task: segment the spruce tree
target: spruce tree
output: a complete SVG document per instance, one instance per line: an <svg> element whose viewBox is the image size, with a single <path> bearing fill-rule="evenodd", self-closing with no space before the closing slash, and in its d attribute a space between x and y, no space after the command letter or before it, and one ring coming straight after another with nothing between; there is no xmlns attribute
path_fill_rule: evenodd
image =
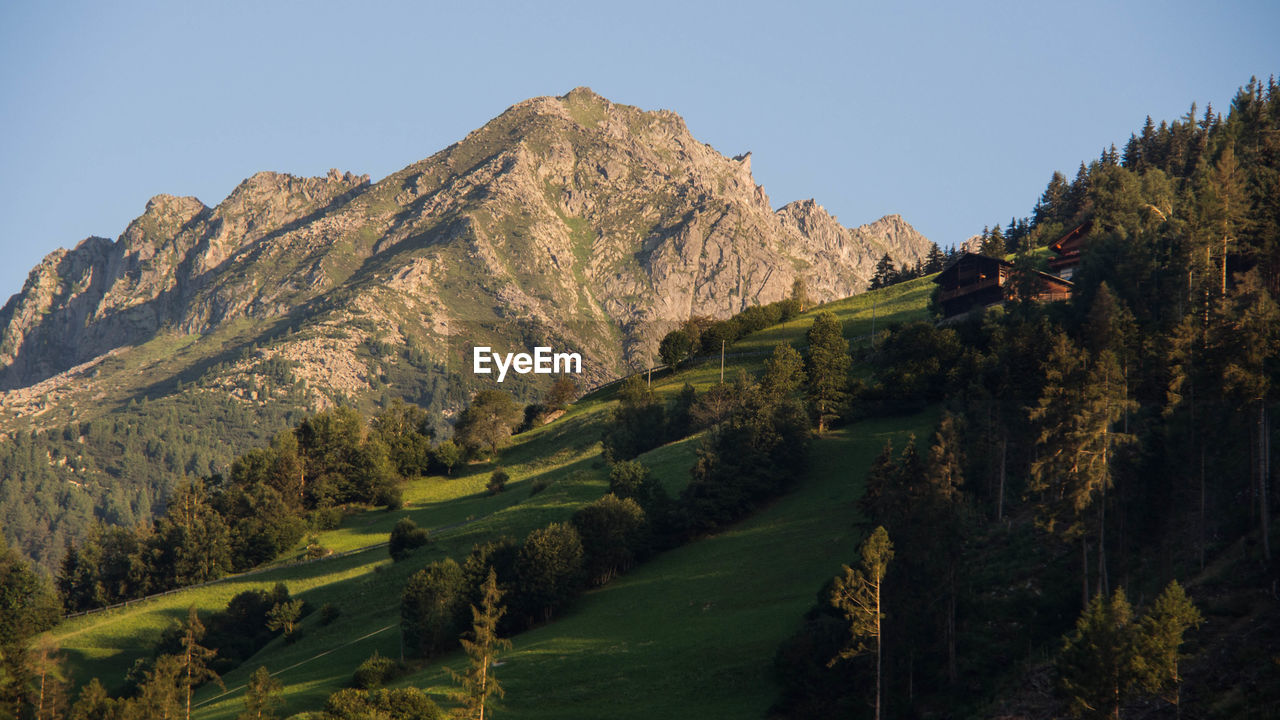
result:
<svg viewBox="0 0 1280 720"><path fill-rule="evenodd" d="M899 280L899 273L890 255L886 252L877 263L873 276L870 282L870 289L877 289L886 287L895 283Z"/></svg>
<svg viewBox="0 0 1280 720"><path fill-rule="evenodd" d="M1162 694L1175 708L1177 717L1181 717L1181 697L1180 650L1186 631L1198 627L1204 619L1176 580L1168 585L1142 619L1140 639L1140 656L1143 686L1150 692Z"/></svg>
<svg viewBox="0 0 1280 720"><path fill-rule="evenodd" d="M843 336L841 324L834 314L828 311L820 313L815 319L807 334L809 344L807 397L817 421L819 435L824 432L829 422L837 418L848 396L849 372L851 360L848 350L848 343Z"/></svg>
<svg viewBox="0 0 1280 720"><path fill-rule="evenodd" d="M931 242L929 250L924 262L922 270L922 274L926 275L939 272L945 267L946 257L940 248L936 243Z"/></svg>
<svg viewBox="0 0 1280 720"><path fill-rule="evenodd" d="M1222 312L1214 343L1227 361L1223 370L1223 383L1229 395L1241 408L1253 453L1254 461L1250 470L1251 481L1258 494L1258 518L1264 560L1269 563L1271 559L1269 524L1271 511L1268 495L1271 474L1270 465L1269 407L1275 396L1273 377L1277 363L1280 359L1280 307L1266 288L1259 272L1255 269L1241 276Z"/></svg>
<svg viewBox="0 0 1280 720"><path fill-rule="evenodd" d="M146 673L146 680L141 686L136 702L131 704L137 708L141 717L158 720L173 720L183 714L182 696L183 674L183 664L181 656L169 655L162 655L156 661L153 668Z"/></svg>
<svg viewBox="0 0 1280 720"><path fill-rule="evenodd" d="M98 679L94 678L81 689L75 703L71 706L68 716L68 720L110 720L118 717L117 707L125 701L117 701L112 698Z"/></svg>
<svg viewBox="0 0 1280 720"><path fill-rule="evenodd" d="M498 587L496 572L491 567L488 576L481 589L481 607L472 606L473 625L468 637L462 637L460 641L470 661L469 667L464 674L448 669L459 688L452 694L453 698L461 703L459 717L469 720L483 720L494 699L503 697L505 693L492 672L498 653L511 646L511 641L497 637L497 626L506 609L500 605L502 594Z"/></svg>
<svg viewBox="0 0 1280 720"><path fill-rule="evenodd" d="M1109 597L1097 594L1077 622L1075 631L1067 637L1056 663L1059 679L1059 690L1066 698L1073 715L1091 718L1119 718L1121 704L1133 695L1140 686L1143 675L1137 653L1138 627L1134 621L1132 608L1121 588Z"/></svg>
<svg viewBox="0 0 1280 720"><path fill-rule="evenodd" d="M1003 233L998 223L994 228L989 231L984 230L983 237L979 252L985 256L996 258L1003 258L1007 250Z"/></svg>

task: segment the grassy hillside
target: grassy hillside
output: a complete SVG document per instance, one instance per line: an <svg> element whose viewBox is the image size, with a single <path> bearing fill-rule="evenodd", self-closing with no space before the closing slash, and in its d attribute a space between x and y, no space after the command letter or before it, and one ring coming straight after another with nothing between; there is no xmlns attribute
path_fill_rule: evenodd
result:
<svg viewBox="0 0 1280 720"><path fill-rule="evenodd" d="M818 586L850 559L860 536L853 507L867 466L888 435L925 432L935 418L915 417L853 426L816 442L814 469L796 491L731 530L663 555L606 587L583 596L560 620L516 637L516 647L501 671L507 686L510 717L591 717L659 712L661 716L723 714L760 715L775 696L770 666L776 645L794 629ZM320 534L320 543L337 552L354 551L340 558L272 568L65 623L52 633L70 656L77 683L96 676L115 687L135 659L149 654L152 642L192 604L205 613L221 609L235 593L283 582L316 609L329 602L342 611L337 621L323 628L314 614L303 621L303 638L289 645L277 640L227 677L227 692L211 686L203 691L201 718L231 718L239 711L240 689L250 671L264 664L284 683L290 712L318 708L329 694L347 684L356 666L373 652L399 656L398 610L400 591L409 575L435 558L464 556L476 541L503 534L520 537L602 495L607 488L598 439L612 402L612 388L581 399L562 419L521 436L500 458L513 479L506 492L489 498L482 491L492 464L457 469L456 477L418 479L405 488L405 509L395 512L370 511L349 516L339 529ZM867 337L875 314L877 324L921 318L932 283L920 280L824 306L841 317L849 338ZM801 346L813 313L745 338L734 346L725 375L759 371L764 352L781 340ZM641 458L673 491L686 482L698 439L693 438L656 449ZM392 563L383 544L396 520L406 516L433 532L434 542L404 562ZM673 394L687 381L702 389L718 381L719 362L708 361L677 373L653 377L656 392ZM433 663L402 682L442 691L445 674ZM550 481L547 490L531 496L533 480ZM551 688L539 679L551 671L560 678ZM460 655L443 660L457 666Z"/></svg>

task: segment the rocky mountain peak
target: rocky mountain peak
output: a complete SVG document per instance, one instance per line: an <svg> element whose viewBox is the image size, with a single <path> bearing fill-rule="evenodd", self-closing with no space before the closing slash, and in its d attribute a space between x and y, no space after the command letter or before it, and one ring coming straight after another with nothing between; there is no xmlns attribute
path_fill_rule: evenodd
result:
<svg viewBox="0 0 1280 720"><path fill-rule="evenodd" d="M496 344L550 344L582 350L591 382L605 380L649 361L665 331L693 315L723 316L786 296L795 277L804 277L815 300L829 300L862 290L885 251L903 265L923 257L929 243L896 215L856 228L845 227L813 200L792 203L775 211L752 175L751 152L728 157L693 137L679 114L617 104L582 86L558 97L535 98L518 103L456 143L371 185L368 177L332 170L321 178L262 171L246 179L213 209L192 198L157 195L117 241L88 241L43 265L37 280L0 311L0 387L24 387L46 379L62 383L71 367L166 334L205 336L239 318L257 358L281 357L312 387L315 403L373 392L386 369L375 370L362 346L412 347L431 373L457 362L448 355L460 336L481 335ZM264 334L285 317L296 331L282 336Z"/></svg>

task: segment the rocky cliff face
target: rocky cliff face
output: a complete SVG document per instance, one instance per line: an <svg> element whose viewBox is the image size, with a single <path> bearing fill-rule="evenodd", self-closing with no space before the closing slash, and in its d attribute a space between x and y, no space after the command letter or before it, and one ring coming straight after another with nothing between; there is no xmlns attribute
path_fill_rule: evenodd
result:
<svg viewBox="0 0 1280 720"><path fill-rule="evenodd" d="M21 292L10 299L0 313L0 388L25 387L113 349L145 341L166 327L180 326L187 332L198 332L210 323L225 320L229 312L217 313L195 302L201 290L219 279L224 263L241 250L320 209L345 194L368 183L368 179L333 173L327 178L300 179L274 173L260 173L240 184L217 209L210 209L195 198L158 195L149 201L145 210L115 242L99 237L88 238L71 250L56 250L31 272Z"/></svg>
<svg viewBox="0 0 1280 720"><path fill-rule="evenodd" d="M560 98L538 98L519 103L461 141L378 182L334 171L320 179L260 172L213 209L194 199L158 195L115 242L96 237L47 256L0 312L0 387L9 388L2 405L20 416L37 395L44 404L102 379L84 369L108 353L151 347L158 338L183 338L184 347L207 335L234 337L254 357L288 359L318 401L372 391L385 373L361 358L361 347L411 347L441 368L457 370L459 344L473 339L518 348L535 343L568 346L584 352L589 380L605 380L649 361L663 332L694 313L720 317L785 296L796 277L802 277L818 301L846 296L864 289L878 259L887 251L900 265L921 260L930 244L896 214L856 228L845 227L813 201L791 203L776 211L752 176L750 154L729 158L693 138L678 114L619 106L581 87ZM178 372L183 364L153 348L155 372ZM249 372L253 362L230 363L225 373Z"/></svg>

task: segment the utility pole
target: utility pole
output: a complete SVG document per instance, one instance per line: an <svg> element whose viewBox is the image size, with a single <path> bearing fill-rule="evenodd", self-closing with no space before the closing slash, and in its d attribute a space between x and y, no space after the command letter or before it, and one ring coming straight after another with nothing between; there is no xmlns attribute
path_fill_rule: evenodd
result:
<svg viewBox="0 0 1280 720"><path fill-rule="evenodd" d="M871 331L870 342L872 350L874 350L876 317L876 312L878 300L878 295L873 295L872 319L871 324Z"/></svg>
<svg viewBox="0 0 1280 720"><path fill-rule="evenodd" d="M724 384L724 371L725 349L725 341L726 340L722 339L722 343L720 365L720 384Z"/></svg>

